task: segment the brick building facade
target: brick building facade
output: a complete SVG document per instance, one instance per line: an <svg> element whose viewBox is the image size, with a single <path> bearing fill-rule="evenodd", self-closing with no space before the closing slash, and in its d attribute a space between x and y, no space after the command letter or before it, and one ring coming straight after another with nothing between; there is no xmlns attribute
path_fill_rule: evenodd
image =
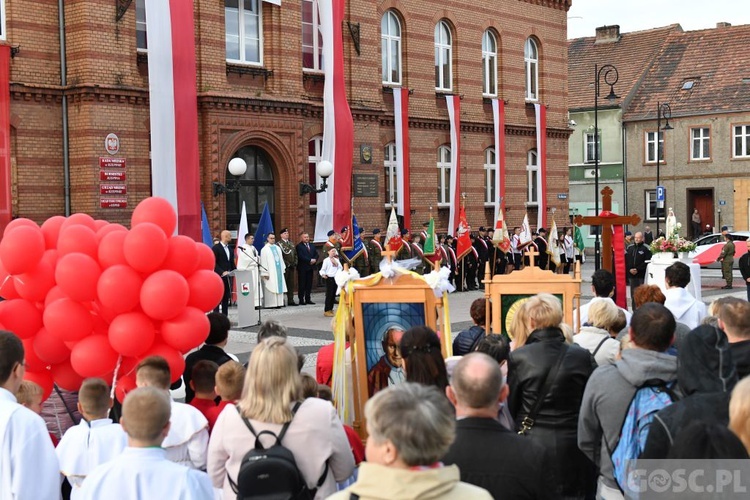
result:
<svg viewBox="0 0 750 500"><path fill-rule="evenodd" d="M431 206L440 230L447 230L448 207L438 206L437 160L439 147L451 144L444 92L461 95L461 179L471 226L492 224L493 210L487 199L486 150L494 146L492 109L483 75L483 57L497 70L496 95L506 101L506 217L511 225L519 224L527 208L531 222L536 220L536 205L530 202L528 153L536 147L534 101L547 105L547 206L568 213L567 202L557 197L568 190L567 68L566 17L571 0L505 0L481 4L439 4L423 0L351 1L347 3L344 44L347 92L354 120L354 174L377 174L378 197L355 197L353 210L364 227L385 226L388 180L384 166L388 145L394 141L392 85L412 89L409 108L412 224L428 219ZM86 212L97 218L126 223L136 202L150 195L148 60L142 0L66 0L64 6L66 82L61 76L62 63L56 0L5 2L5 43L21 48L10 64L12 215L40 221L66 211L66 190L70 212ZM202 195L212 232L237 226L240 199L247 202L250 222L258 221L265 200L270 201L275 225L312 231L315 219L312 195L299 196L299 182L315 182L311 177L323 130L322 96L324 81L315 60L315 36L303 38L303 26L315 25L314 3L308 0L282 0L281 6L258 0L226 0L224 9L216 1L194 0ZM388 12L395 14L400 30L399 70L394 82L383 82L381 21ZM443 21L450 31L451 90L436 92L434 27ZM102 181L101 156L106 158L105 137L112 132L120 138L120 149L114 157L125 158L124 180ZM213 196L212 182L228 183L227 162L239 154L249 163L239 191ZM128 201L126 208L103 208L107 184L126 188L126 194L111 197ZM64 176L63 99L67 100L69 187ZM483 52L483 37L489 32L497 47ZM529 39L537 50L536 59L524 58ZM538 68L538 76L526 77L529 64ZM369 148L373 151L370 160L360 153ZM243 23L234 22L241 11Z"/></svg>

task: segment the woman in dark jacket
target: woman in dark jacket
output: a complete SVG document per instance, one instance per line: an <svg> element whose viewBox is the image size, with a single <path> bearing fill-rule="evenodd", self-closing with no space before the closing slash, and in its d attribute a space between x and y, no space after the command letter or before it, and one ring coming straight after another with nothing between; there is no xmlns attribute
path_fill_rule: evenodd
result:
<svg viewBox="0 0 750 500"><path fill-rule="evenodd" d="M525 435L545 446L551 458L558 498L591 498L596 490L595 467L577 447L577 429L579 413L585 386L596 365L588 351L577 346L567 344L559 325L562 321L562 310L560 301L550 294L540 294L531 298L522 306L528 320L527 331L531 332L527 338L515 338L518 347L510 354L508 383L510 388L508 403L510 411L519 429L526 429ZM547 393L543 394L548 374L555 375ZM531 425L521 425L528 416L534 421ZM532 416L539 397L544 399Z"/></svg>
<svg viewBox="0 0 750 500"><path fill-rule="evenodd" d="M479 342L486 334L484 329L486 318L486 298L478 298L471 303L470 310L470 315L474 323L469 329L461 331L455 338L453 342L453 356L463 356L475 350Z"/></svg>

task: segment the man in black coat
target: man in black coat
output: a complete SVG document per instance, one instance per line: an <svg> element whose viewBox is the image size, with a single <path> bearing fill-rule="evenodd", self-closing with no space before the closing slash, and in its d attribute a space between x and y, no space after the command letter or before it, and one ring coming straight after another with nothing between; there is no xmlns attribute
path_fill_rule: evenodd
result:
<svg viewBox="0 0 750 500"><path fill-rule="evenodd" d="M455 407L457 419L456 437L446 456L441 460L447 465L458 464L462 481L485 488L496 499L535 499L554 498L555 487L546 451L543 446L528 438L524 438L505 428L496 420L500 404L504 403L508 394L508 387L504 382L498 363L484 353L470 353L462 358L455 366L450 384L446 389L446 394Z"/></svg>
<svg viewBox="0 0 750 500"><path fill-rule="evenodd" d="M233 252L229 245L231 241L231 233L227 230L223 230L220 236L220 242L214 245L212 249L215 259L215 271L222 279L224 286L224 294L221 301L221 313L228 317L228 310L231 293L231 277L227 274L236 269ZM213 311L219 312L219 305Z"/></svg>
<svg viewBox="0 0 750 500"><path fill-rule="evenodd" d="M314 245L309 242L309 235L306 231L301 234L301 241L296 245L297 259L298 285L298 297L300 305L310 304L314 304L311 300L310 296L312 288L313 278L313 270L317 262L318 257L317 250Z"/></svg>
<svg viewBox="0 0 750 500"><path fill-rule="evenodd" d="M537 261L537 266L544 270L548 269L554 271L554 264L550 262L549 255L547 252L548 248L547 237L547 232L545 228L540 228L538 231L538 236L534 240L534 242L537 247L539 254ZM550 263L553 267L550 269Z"/></svg>
<svg viewBox="0 0 750 500"><path fill-rule="evenodd" d="M635 291L638 287L644 284L647 266L647 262L651 259L652 255L648 246L644 241L644 235L640 232L636 232L634 238L634 244L627 248L625 257L626 265L626 273L631 289L631 300L633 312L636 310L634 297Z"/></svg>
<svg viewBox="0 0 750 500"><path fill-rule="evenodd" d="M213 312L207 315L210 323L210 330L203 346L199 349L191 353L186 357L183 378L185 385L185 402L188 403L194 398L194 392L190 385L193 368L198 361L205 360L214 362L220 366L228 361L237 360L223 350L226 345L228 340L228 334L230 327L230 322L228 318L220 313Z"/></svg>

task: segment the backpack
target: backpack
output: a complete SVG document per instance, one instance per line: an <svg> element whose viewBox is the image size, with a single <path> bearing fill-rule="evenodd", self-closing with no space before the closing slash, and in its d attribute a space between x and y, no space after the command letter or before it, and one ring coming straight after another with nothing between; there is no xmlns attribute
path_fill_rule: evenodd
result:
<svg viewBox="0 0 750 500"><path fill-rule="evenodd" d="M295 458L290 450L282 445L282 440L292 421L285 423L278 435L270 431L262 431L257 434L249 420L240 414L243 421L255 438L255 447L246 453L241 461L236 482L227 474L230 485L237 496L237 500L259 499L268 500L312 500L328 475L328 462L314 489L309 489L303 476L297 466ZM275 444L267 448L262 445L260 438L264 433L273 436L276 440ZM301 403L297 402L292 411L294 417ZM239 409L235 406L239 414Z"/></svg>
<svg viewBox="0 0 750 500"><path fill-rule="evenodd" d="M631 461L637 459L645 447L649 429L656 413L679 399L673 390L675 382L666 383L660 380L651 380L638 387L632 399L622 426L619 440L614 450L610 455L612 460L614 477L622 491L625 491L629 470L632 465Z"/></svg>

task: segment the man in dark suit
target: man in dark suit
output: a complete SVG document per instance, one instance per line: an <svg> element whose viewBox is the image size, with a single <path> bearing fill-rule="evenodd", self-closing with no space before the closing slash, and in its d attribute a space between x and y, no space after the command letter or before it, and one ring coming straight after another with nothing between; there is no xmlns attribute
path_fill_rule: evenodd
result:
<svg viewBox="0 0 750 500"><path fill-rule="evenodd" d="M554 263L550 263L549 254L547 253L548 245L546 238L547 236L547 232L545 228L540 228L538 231L538 236L534 240L534 242L537 247L539 254L536 265L542 269L548 269L554 272L555 268Z"/></svg>
<svg viewBox="0 0 750 500"><path fill-rule="evenodd" d="M497 362L486 354L477 352L466 355L455 366L450 384L446 389L446 394L456 409L457 424L455 440L442 462L447 465L458 464L462 481L485 488L496 499L542 499L555 497L555 484L550 472L549 460L546 450L533 439L522 437L502 426L497 420L499 405L505 402L509 392Z"/></svg>
<svg viewBox="0 0 750 500"><path fill-rule="evenodd" d="M297 259L298 285L298 299L300 305L310 304L314 304L311 300L310 296L312 288L313 278L313 270L317 262L318 257L316 248L309 242L309 235L306 231L300 234L301 241L296 245Z"/></svg>
<svg viewBox="0 0 750 500"><path fill-rule="evenodd" d="M227 275L236 268L234 260L233 251L229 246L231 239L231 233L227 229L221 232L219 243L212 247L215 259L215 271L222 279L224 286L224 294L221 301L221 313L228 317L228 310L231 293L231 276ZM218 304L214 312L219 312Z"/></svg>

